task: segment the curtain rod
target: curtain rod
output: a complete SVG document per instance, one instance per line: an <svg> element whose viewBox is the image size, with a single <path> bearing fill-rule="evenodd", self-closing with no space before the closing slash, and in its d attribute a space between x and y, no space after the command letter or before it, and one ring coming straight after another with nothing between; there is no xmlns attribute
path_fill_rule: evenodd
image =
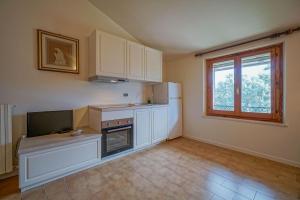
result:
<svg viewBox="0 0 300 200"><path fill-rule="evenodd" d="M298 28L294 28L290 29L280 32L275 33L262 37L246 41L231 45L216 49L208 51L200 52L195 54L195 57L198 57L203 55L206 54L222 50L227 49L238 46L254 42L266 39L272 39L277 38L283 35L289 35L297 31L300 31L300 27L296 27Z"/></svg>

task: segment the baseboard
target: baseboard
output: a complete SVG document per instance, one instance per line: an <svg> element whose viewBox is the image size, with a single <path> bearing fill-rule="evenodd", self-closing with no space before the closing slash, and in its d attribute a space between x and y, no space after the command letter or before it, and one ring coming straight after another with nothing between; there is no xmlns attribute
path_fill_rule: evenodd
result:
<svg viewBox="0 0 300 200"><path fill-rule="evenodd" d="M9 178L15 176L19 175L18 174L18 167L16 166L15 165L13 171L9 173L3 174L0 175L0 180Z"/></svg>
<svg viewBox="0 0 300 200"><path fill-rule="evenodd" d="M300 162L297 162L283 158L278 157L262 153L257 152L249 149L239 147L232 145L222 143L211 140L205 139L187 135L184 135L183 137L209 144L210 144L228 149L251 155L254 156L267 159L270 160L288 165L300 168Z"/></svg>

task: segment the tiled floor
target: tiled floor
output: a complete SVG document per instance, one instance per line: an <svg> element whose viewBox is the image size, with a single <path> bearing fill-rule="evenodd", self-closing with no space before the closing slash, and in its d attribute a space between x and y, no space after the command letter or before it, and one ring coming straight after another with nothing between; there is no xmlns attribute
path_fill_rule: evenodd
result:
<svg viewBox="0 0 300 200"><path fill-rule="evenodd" d="M85 199L164 199L196 199L203 200L210 199L217 200L221 199L242 200L252 199L259 200L269 200L273 199L292 200L300 200L300 169L288 166L236 152L187 139L182 138L167 142L145 151L137 153L109 162L105 164L67 177L48 184L33 190L28 191L22 194L22 199L38 200ZM21 194L15 194L5 199L19 199Z"/></svg>

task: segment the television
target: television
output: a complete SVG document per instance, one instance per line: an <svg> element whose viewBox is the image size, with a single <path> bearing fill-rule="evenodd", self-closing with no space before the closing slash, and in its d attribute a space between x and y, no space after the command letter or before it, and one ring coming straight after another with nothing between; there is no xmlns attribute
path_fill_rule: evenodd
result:
<svg viewBox="0 0 300 200"><path fill-rule="evenodd" d="M35 112L28 112L27 115L27 137L32 137L46 135L53 133L62 133L67 132L73 130L73 111L71 110L63 110L59 111L55 111Z"/></svg>

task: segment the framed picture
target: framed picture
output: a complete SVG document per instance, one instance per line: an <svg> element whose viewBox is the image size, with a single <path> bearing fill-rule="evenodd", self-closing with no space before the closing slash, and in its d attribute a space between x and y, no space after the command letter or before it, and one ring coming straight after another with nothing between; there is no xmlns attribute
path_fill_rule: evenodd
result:
<svg viewBox="0 0 300 200"><path fill-rule="evenodd" d="M54 71L61 72L74 73L79 74L79 40L74 38L69 37L41 30L37 30L38 40L38 69L41 70Z"/></svg>

